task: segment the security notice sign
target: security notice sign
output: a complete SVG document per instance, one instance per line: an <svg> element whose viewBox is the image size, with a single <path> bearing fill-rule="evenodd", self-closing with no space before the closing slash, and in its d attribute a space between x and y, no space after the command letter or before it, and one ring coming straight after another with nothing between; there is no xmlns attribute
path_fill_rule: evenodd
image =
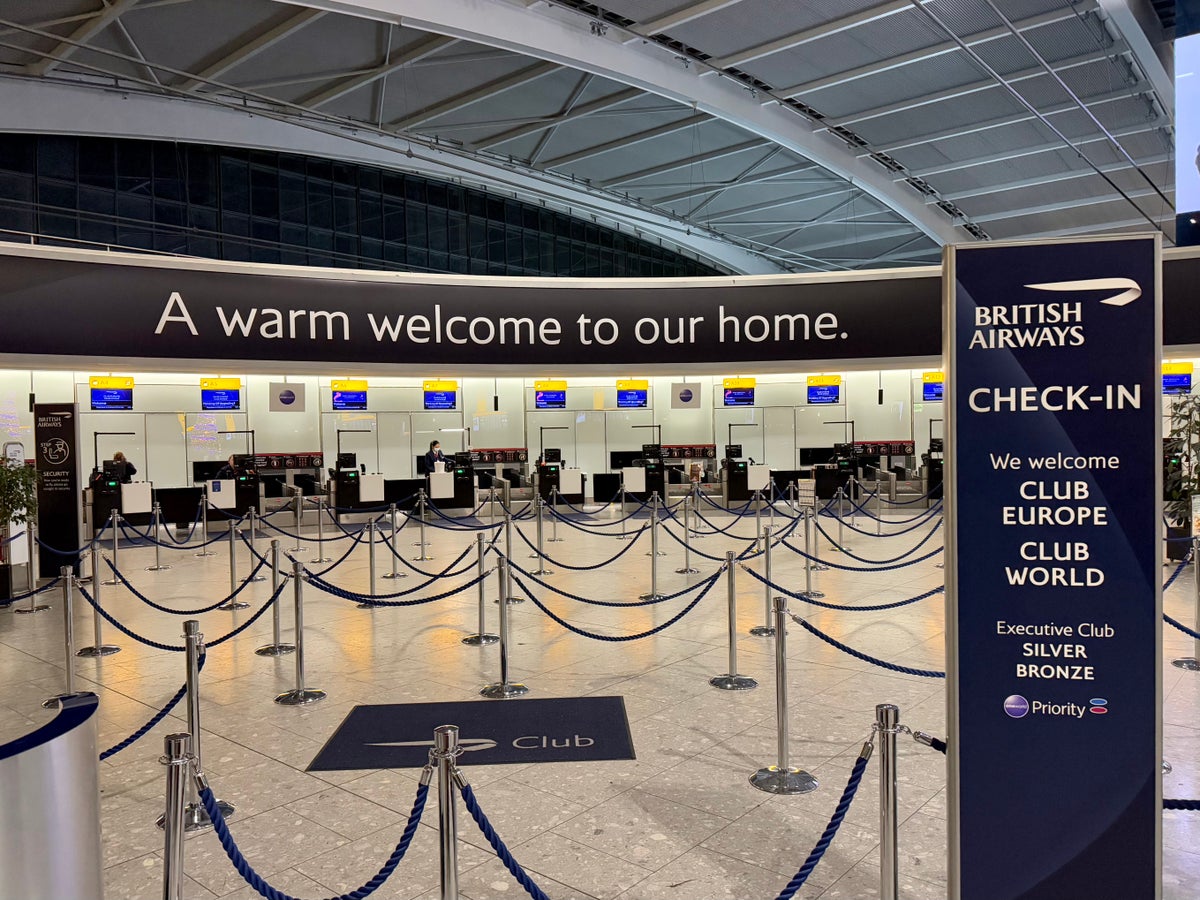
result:
<svg viewBox="0 0 1200 900"><path fill-rule="evenodd" d="M947 663L949 731L951 897L967 900L1081 900L1160 897L1161 608L1159 524L1161 485L1159 244L1155 236L947 248L945 262L948 395Z"/></svg>

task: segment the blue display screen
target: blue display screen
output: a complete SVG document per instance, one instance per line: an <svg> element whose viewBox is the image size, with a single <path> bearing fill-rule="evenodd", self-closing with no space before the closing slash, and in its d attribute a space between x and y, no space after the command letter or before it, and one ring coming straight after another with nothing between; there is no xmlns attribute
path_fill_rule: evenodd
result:
<svg viewBox="0 0 1200 900"><path fill-rule="evenodd" d="M812 385L807 387L807 402L810 404L836 404L840 402L840 385Z"/></svg>
<svg viewBox="0 0 1200 900"><path fill-rule="evenodd" d="M618 408L643 408L647 406L647 390L634 389L636 390L617 390L617 404Z"/></svg>
<svg viewBox="0 0 1200 900"><path fill-rule="evenodd" d="M365 391L334 391L332 395L332 408L335 410L367 410L367 392Z"/></svg>
<svg viewBox="0 0 1200 900"><path fill-rule="evenodd" d="M1183 374L1166 374L1162 375L1162 389L1164 394L1190 394L1192 377L1190 373Z"/></svg>
<svg viewBox="0 0 1200 900"><path fill-rule="evenodd" d="M100 388L91 388L91 410L96 411L128 411L133 409L133 388L112 389Z"/></svg>
<svg viewBox="0 0 1200 900"><path fill-rule="evenodd" d="M725 406L754 406L755 388L726 388L723 395Z"/></svg>
<svg viewBox="0 0 1200 900"><path fill-rule="evenodd" d="M456 408L457 391L424 391L424 410L452 410Z"/></svg>
<svg viewBox="0 0 1200 900"><path fill-rule="evenodd" d="M240 410L240 389L201 389L201 403L202 409L207 411Z"/></svg>
<svg viewBox="0 0 1200 900"><path fill-rule="evenodd" d="M566 391L537 391L535 394L535 407L539 409L558 409L565 408L566 404Z"/></svg>
<svg viewBox="0 0 1200 900"><path fill-rule="evenodd" d="M923 401L930 402L942 401L944 398L944 382L923 382Z"/></svg>

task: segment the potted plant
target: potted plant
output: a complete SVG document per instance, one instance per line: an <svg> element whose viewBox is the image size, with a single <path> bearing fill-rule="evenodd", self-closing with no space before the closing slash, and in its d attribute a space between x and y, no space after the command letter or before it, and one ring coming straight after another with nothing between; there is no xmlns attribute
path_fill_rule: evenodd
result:
<svg viewBox="0 0 1200 900"><path fill-rule="evenodd" d="M1191 497L1200 492L1200 395L1187 394L1173 397L1168 434L1164 443L1164 513L1167 519L1168 538L1191 537ZM1168 559L1179 560L1184 558L1190 548L1187 541L1169 540L1167 546Z"/></svg>
<svg viewBox="0 0 1200 900"><path fill-rule="evenodd" d="M13 526L21 525L31 518L36 519L37 497L37 470L19 461L0 459L0 599L6 599L12 596L12 567L9 563L10 556L8 539L14 530Z"/></svg>

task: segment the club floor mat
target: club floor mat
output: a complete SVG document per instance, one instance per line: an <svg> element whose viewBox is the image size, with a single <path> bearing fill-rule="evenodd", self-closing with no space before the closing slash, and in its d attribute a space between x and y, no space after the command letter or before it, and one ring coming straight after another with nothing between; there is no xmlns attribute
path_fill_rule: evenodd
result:
<svg viewBox="0 0 1200 900"><path fill-rule="evenodd" d="M426 764L437 726L458 725L464 765L635 759L623 697L617 696L598 697L468 701L435 703L368 705L355 706L308 767L308 771L375 769L418 767Z"/></svg>

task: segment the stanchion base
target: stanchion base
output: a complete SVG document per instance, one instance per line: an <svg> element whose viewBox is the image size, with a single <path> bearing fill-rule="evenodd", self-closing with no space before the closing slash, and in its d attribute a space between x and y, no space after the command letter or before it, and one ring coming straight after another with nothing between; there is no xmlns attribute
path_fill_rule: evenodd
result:
<svg viewBox="0 0 1200 900"><path fill-rule="evenodd" d="M719 689L731 691L741 691L750 690L758 687L758 682L752 677L735 674L723 674L710 679L710 685Z"/></svg>
<svg viewBox="0 0 1200 900"><path fill-rule="evenodd" d="M252 583L260 583L266 581L266 576L260 575L255 575L248 580Z"/></svg>
<svg viewBox="0 0 1200 900"><path fill-rule="evenodd" d="M935 564L935 567L940 569L944 569L944 564L942 563L937 563L939 564Z"/></svg>
<svg viewBox="0 0 1200 900"><path fill-rule="evenodd" d="M759 770L749 778L750 784L758 790L774 794L791 795L808 793L817 789L820 783L810 774L797 768L791 767L784 769L774 766L768 766Z"/></svg>
<svg viewBox="0 0 1200 900"><path fill-rule="evenodd" d="M417 557L410 558L414 561L431 561L436 558L425 554Z"/></svg>
<svg viewBox="0 0 1200 900"><path fill-rule="evenodd" d="M317 702L326 698L327 694L323 690L311 689L293 689L277 696L274 701L282 705L297 706Z"/></svg>
<svg viewBox="0 0 1200 900"><path fill-rule="evenodd" d="M750 635L762 637L774 637L776 633L776 628L772 625L759 625L748 630Z"/></svg>
<svg viewBox="0 0 1200 900"><path fill-rule="evenodd" d="M510 596L506 598L505 602L509 605L521 604L525 602L525 598L521 597ZM493 604L499 604L499 599L493 599Z"/></svg>
<svg viewBox="0 0 1200 900"><path fill-rule="evenodd" d="M616 536L616 540L628 540L633 536L625 534Z"/></svg>
<svg viewBox="0 0 1200 900"><path fill-rule="evenodd" d="M74 579L76 585L90 585L92 582L92 576L82 576Z"/></svg>
<svg viewBox="0 0 1200 900"><path fill-rule="evenodd" d="M692 567L686 567L673 570L678 574L697 574L701 571L699 569Z"/></svg>
<svg viewBox="0 0 1200 900"><path fill-rule="evenodd" d="M461 639L461 643L468 645L475 646L489 645L499 641L500 636L488 633L478 633L467 636Z"/></svg>
<svg viewBox="0 0 1200 900"><path fill-rule="evenodd" d="M425 546L429 546L429 542L425 541L416 541L412 542L412 546L420 547Z"/></svg>
<svg viewBox="0 0 1200 900"><path fill-rule="evenodd" d="M187 804L183 811L184 829L185 833L192 833L212 828L212 823L203 805L194 801ZM223 817L227 821L233 817L236 811L235 807L227 801L217 799L216 803ZM160 816L156 821L156 825L160 830L164 828L165 816Z"/></svg>
<svg viewBox="0 0 1200 900"><path fill-rule="evenodd" d="M825 593L817 590L813 590L811 591L806 591L800 592L800 596L810 599L818 599L826 597Z"/></svg>
<svg viewBox="0 0 1200 900"><path fill-rule="evenodd" d="M532 574L544 576L554 574L552 570L544 568L540 568L535 570L532 570Z"/></svg>
<svg viewBox="0 0 1200 900"><path fill-rule="evenodd" d="M122 583L116 579L111 579L111 580L100 582L104 586L118 586Z"/></svg>
<svg viewBox="0 0 1200 900"><path fill-rule="evenodd" d="M525 685L521 683L493 683L486 686L480 690L480 694L486 698L497 699L505 699L523 695L529 693L529 688Z"/></svg>
<svg viewBox="0 0 1200 900"><path fill-rule="evenodd" d="M659 600L664 599L666 595L655 592L648 593L639 595L639 600L644 601Z"/></svg>
<svg viewBox="0 0 1200 900"><path fill-rule="evenodd" d="M37 604L31 607L25 606L14 609L14 612L18 614L27 614L34 613L51 609L51 606L46 604Z"/></svg>
<svg viewBox="0 0 1200 900"><path fill-rule="evenodd" d="M404 578L408 577L407 573L398 573L391 573L385 574L381 577L387 580Z"/></svg>
<svg viewBox="0 0 1200 900"><path fill-rule="evenodd" d="M323 558L319 558L310 560L310 564L322 564L332 562L332 558Z"/></svg>
<svg viewBox="0 0 1200 900"><path fill-rule="evenodd" d="M1173 661L1172 666L1189 671L1200 671L1200 660L1193 658L1181 658Z"/></svg>
<svg viewBox="0 0 1200 900"><path fill-rule="evenodd" d="M230 601L216 608L219 610L226 611L234 611L249 608L250 604L240 601Z"/></svg>
<svg viewBox="0 0 1200 900"><path fill-rule="evenodd" d="M552 537L547 540L550 542L562 542L566 540L561 537Z"/></svg>
<svg viewBox="0 0 1200 900"><path fill-rule="evenodd" d="M173 567L169 564L163 564L159 565L154 565L145 567L145 571L157 571L168 570Z"/></svg>
<svg viewBox="0 0 1200 900"><path fill-rule="evenodd" d="M819 572L824 571L829 571L829 567L818 563L814 563L810 565L811 571Z"/></svg>
<svg viewBox="0 0 1200 900"><path fill-rule="evenodd" d="M206 550L204 551L195 553L194 556L198 558L211 557L217 555L214 553Z"/></svg>
<svg viewBox="0 0 1200 900"><path fill-rule="evenodd" d="M98 647L92 646L81 648L76 651L76 656L86 658L92 658L113 655L121 650L120 646L110 645L102 645Z"/></svg>
<svg viewBox="0 0 1200 900"><path fill-rule="evenodd" d="M668 555L665 551L659 551L655 554L648 550L644 555L649 556L655 555L661 557Z"/></svg>
<svg viewBox="0 0 1200 900"><path fill-rule="evenodd" d="M270 644L259 647L254 651L256 655L274 657L288 654L295 651L295 645L282 644Z"/></svg>

